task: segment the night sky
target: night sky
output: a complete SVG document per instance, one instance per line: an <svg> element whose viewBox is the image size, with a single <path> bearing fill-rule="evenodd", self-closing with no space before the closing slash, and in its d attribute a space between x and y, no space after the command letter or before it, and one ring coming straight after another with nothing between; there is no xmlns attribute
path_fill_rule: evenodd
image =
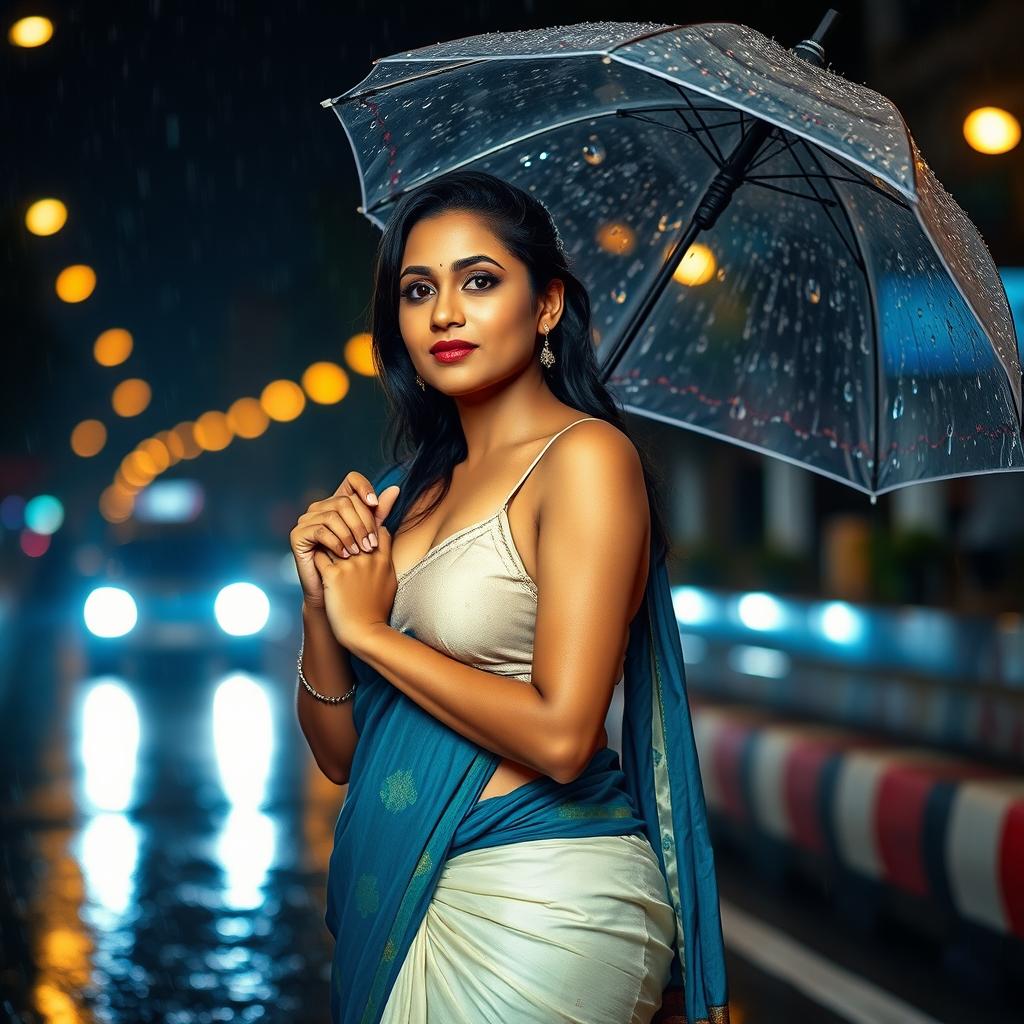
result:
<svg viewBox="0 0 1024 1024"><path fill-rule="evenodd" d="M344 131L321 100L349 89L369 72L371 59L445 38L587 20L671 20L665 4L6 4L4 26L27 14L44 14L55 21L55 36L47 46L21 50L6 43L0 94L8 145L1 236L5 365L0 439L4 491L52 489L68 506L68 525L96 538L107 528L96 509L119 461L142 438L211 408L223 408L279 377L298 379L304 368L317 359L342 361L342 344L366 327L376 229L355 210L360 200L357 173ZM349 467L375 471L383 460L384 397L371 379L352 374L352 390L339 406L309 406L293 423L272 423L264 437L199 457L184 468L222 496L230 513L276 528L262 517L273 501L304 505L327 487L332 491ZM959 108L938 122L924 96L907 86L907 107L894 95L937 175L976 218L999 264L1020 255L986 222L985 198L994 190L973 184L941 133L951 132L953 145L962 118ZM827 4L683 4L672 10L676 21L740 20L788 45L811 33ZM859 83L885 69L885 56L867 49L862 11L851 6L832 31L828 56L834 68ZM903 4L901 47L919 47L921 53L967 21L961 5ZM153 402L144 414L128 421L110 413L110 392L126 376L142 376L153 385ZM64 230L46 239L33 236L24 227L25 208L39 196L59 196L70 211ZM93 297L78 304L63 303L53 293L58 271L70 263L89 263L99 275ZM135 335L135 351L126 364L104 369L91 358L100 331L122 325ZM109 426L106 450L89 460L77 458L67 444L73 424L97 416ZM958 64L948 89L974 81L983 65ZM983 64L990 78L999 67L997 38L976 59ZM869 84L883 92L886 84L871 77Z"/></svg>

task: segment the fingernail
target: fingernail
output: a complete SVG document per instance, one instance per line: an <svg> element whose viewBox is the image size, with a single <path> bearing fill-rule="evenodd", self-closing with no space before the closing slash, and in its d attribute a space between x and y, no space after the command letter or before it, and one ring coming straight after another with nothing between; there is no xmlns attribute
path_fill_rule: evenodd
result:
<svg viewBox="0 0 1024 1024"><path fill-rule="evenodd" d="M378 548L378 541L376 536L374 533L370 533L368 536L369 541L374 549Z"/></svg>
<svg viewBox="0 0 1024 1024"><path fill-rule="evenodd" d="M361 539L361 545L364 551L369 552L372 550L372 545L371 545L368 537Z"/></svg>
<svg viewBox="0 0 1024 1024"><path fill-rule="evenodd" d="M341 556L344 560L350 557L348 551L343 549Z"/></svg>
<svg viewBox="0 0 1024 1024"><path fill-rule="evenodd" d="M367 493L366 497L367 501L376 504L378 499L373 491Z"/></svg>
<svg viewBox="0 0 1024 1024"><path fill-rule="evenodd" d="M359 550L358 546L354 544L349 545L349 549L353 555L358 554Z"/></svg>

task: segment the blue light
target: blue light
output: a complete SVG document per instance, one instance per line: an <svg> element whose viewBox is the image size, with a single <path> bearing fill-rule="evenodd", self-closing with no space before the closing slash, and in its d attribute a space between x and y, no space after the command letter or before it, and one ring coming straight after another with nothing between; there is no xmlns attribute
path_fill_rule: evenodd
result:
<svg viewBox="0 0 1024 1024"><path fill-rule="evenodd" d="M828 640L838 644L854 644L861 638L864 630L864 618L849 602L833 601L825 604L818 611L819 629Z"/></svg>
<svg viewBox="0 0 1024 1024"><path fill-rule="evenodd" d="M139 716L134 698L122 684L106 681L95 684L89 691L82 706L80 755L84 773L84 791L87 802L94 810L124 811L131 801L135 776L140 735Z"/></svg>
<svg viewBox="0 0 1024 1024"><path fill-rule="evenodd" d="M728 657L729 664L736 672L768 678L783 678L788 675L791 665L791 660L785 652L769 648L747 645L738 645L730 650Z"/></svg>
<svg viewBox="0 0 1024 1024"><path fill-rule="evenodd" d="M205 494L203 488L197 481L185 479L155 481L144 489L137 497L133 510L133 517L140 522L159 523L182 523L195 521L202 512L205 502Z"/></svg>
<svg viewBox="0 0 1024 1024"><path fill-rule="evenodd" d="M129 592L121 588L108 586L101 586L93 590L86 599L83 610L85 623L90 632L97 637L112 638L123 636L132 630L136 624L138 616L136 603Z"/></svg>
<svg viewBox="0 0 1024 1024"><path fill-rule="evenodd" d="M234 636L244 636L253 635L263 629L269 617L270 607L269 600L263 590L254 584L243 582L236 582L223 587L218 594L215 602L214 611L218 624L223 631Z"/></svg>
<svg viewBox="0 0 1024 1024"><path fill-rule="evenodd" d="M673 606L677 619L684 624L693 625L708 621L713 617L713 611L712 604L706 594L696 587L688 586L675 587L672 593Z"/></svg>
<svg viewBox="0 0 1024 1024"><path fill-rule="evenodd" d="M762 631L778 630L784 624L785 614L783 606L778 599L767 593L761 592L747 593L739 599L736 607L740 620L747 628Z"/></svg>
<svg viewBox="0 0 1024 1024"><path fill-rule="evenodd" d="M274 746L272 711L266 692L260 684L245 674L235 673L225 679L216 690L213 706L213 728L215 752L224 793L233 805L257 809L264 800Z"/></svg>
<svg viewBox="0 0 1024 1024"><path fill-rule="evenodd" d="M25 524L37 534L46 535L53 535L64 522L64 508L59 499L52 495L42 494L31 499L26 505L24 511Z"/></svg>

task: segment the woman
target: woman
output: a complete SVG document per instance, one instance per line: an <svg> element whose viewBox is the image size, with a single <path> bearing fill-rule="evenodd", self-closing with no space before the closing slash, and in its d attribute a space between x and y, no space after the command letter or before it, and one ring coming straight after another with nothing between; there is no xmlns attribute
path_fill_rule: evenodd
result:
<svg viewBox="0 0 1024 1024"><path fill-rule="evenodd" d="M374 360L398 427L394 464L375 481L351 471L333 496L312 504L291 533L304 595L298 714L311 748L325 775L350 787L337 822L328 880L326 923L336 939L331 991L332 1020L346 1024L450 1024L454 1022L645 1024L650 1021L728 1021L727 989L715 874L665 562L667 538L654 482L597 370L586 290L568 268L558 233L543 205L521 189L483 172L457 170L419 187L397 202L379 245L373 306ZM624 683L622 766L603 728L617 680ZM443 342L472 344L447 356L437 348Z"/></svg>

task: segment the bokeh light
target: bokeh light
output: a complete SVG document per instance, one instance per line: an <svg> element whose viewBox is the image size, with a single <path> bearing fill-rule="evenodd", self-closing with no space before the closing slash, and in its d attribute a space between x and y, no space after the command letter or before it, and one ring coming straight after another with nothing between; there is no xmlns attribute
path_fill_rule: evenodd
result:
<svg viewBox="0 0 1024 1024"><path fill-rule="evenodd" d="M339 402L349 391L349 379L343 368L334 362L321 361L313 364L307 368L302 377L302 386L309 398L319 404L333 404Z"/></svg>
<svg viewBox="0 0 1024 1024"><path fill-rule="evenodd" d="M29 207L25 216L25 224L28 231L37 236L45 237L57 233L65 225L67 218L67 209L64 203L55 198L45 198L33 202Z"/></svg>
<svg viewBox="0 0 1024 1024"><path fill-rule="evenodd" d="M179 440L182 450L181 459L190 460L195 458L202 453L203 449L196 443L194 432L195 425L193 421L183 421L175 426L171 431Z"/></svg>
<svg viewBox="0 0 1024 1024"><path fill-rule="evenodd" d="M265 387L261 393L260 400L261 405L270 418L279 422L287 422L296 419L304 410L306 402L305 394L300 386L292 380L280 379L272 382Z"/></svg>
<svg viewBox="0 0 1024 1024"><path fill-rule="evenodd" d="M229 408L227 413L228 425L235 435L247 439L256 438L265 432L269 424L269 417L257 399L250 397L244 397L235 401Z"/></svg>
<svg viewBox="0 0 1024 1024"><path fill-rule="evenodd" d="M989 155L995 155L1005 153L1017 146L1021 137L1021 126L1017 118L1004 109L992 106L986 106L974 110L966 117L963 126L963 134L968 143L977 151Z"/></svg>
<svg viewBox="0 0 1024 1024"><path fill-rule="evenodd" d="M30 557L41 557L50 547L51 539L49 535L37 533L29 528L24 528L19 535L19 544L23 553Z"/></svg>
<svg viewBox="0 0 1024 1024"><path fill-rule="evenodd" d="M0 523L9 530L20 530L24 524L25 499L21 495L11 494L4 497L0 504Z"/></svg>
<svg viewBox="0 0 1024 1024"><path fill-rule="evenodd" d="M129 378L119 383L115 388L112 395L112 407L117 414L123 417L132 417L140 414L149 406L152 395L150 386L146 381L140 378Z"/></svg>
<svg viewBox="0 0 1024 1024"><path fill-rule="evenodd" d="M601 249L607 252L618 255L625 255L631 252L635 246L636 239L635 232L628 224L621 222L609 222L600 226L596 234L596 240Z"/></svg>
<svg viewBox="0 0 1024 1024"><path fill-rule="evenodd" d="M159 439L151 437L144 440L136 446L136 450L141 452L148 456L153 466L153 471L158 474L164 472L170 465L170 455L166 446Z"/></svg>
<svg viewBox="0 0 1024 1024"><path fill-rule="evenodd" d="M85 300L91 296L96 286L97 278L94 270L86 264L75 264L67 267L59 273L55 283L55 290L60 299L68 303L77 303Z"/></svg>
<svg viewBox="0 0 1024 1024"><path fill-rule="evenodd" d="M172 466L184 458L184 444L179 434L170 430L164 430L158 432L153 436L162 443L167 451L169 459L169 465Z"/></svg>
<svg viewBox="0 0 1024 1024"><path fill-rule="evenodd" d="M52 21L46 17L38 16L29 16L20 19L12 24L8 32L8 40L13 45L25 48L33 48L46 44L52 38L54 29Z"/></svg>
<svg viewBox="0 0 1024 1024"><path fill-rule="evenodd" d="M344 359L349 368L360 375L368 377L376 377L376 371L372 357L372 335L367 332L360 332L349 338L344 347Z"/></svg>
<svg viewBox="0 0 1024 1024"><path fill-rule="evenodd" d="M127 360L133 349L133 336L128 330L121 328L111 328L102 332L96 339L93 352L96 362L103 366L112 367L120 364Z"/></svg>
<svg viewBox="0 0 1024 1024"><path fill-rule="evenodd" d="M70 445L74 453L79 456L85 458L93 457L104 448L107 438L107 430L104 424L96 419L86 419L77 424L72 431L70 439Z"/></svg>
<svg viewBox="0 0 1024 1024"><path fill-rule="evenodd" d="M130 593L122 588L110 586L100 586L91 591L86 600L83 609L83 616L87 627L94 636L105 638L115 638L125 635L133 629L137 621L138 613L136 604Z"/></svg>
<svg viewBox="0 0 1024 1024"><path fill-rule="evenodd" d="M104 519L111 523L120 523L130 518L134 505L135 499L134 494L113 483L102 491L99 500L99 510Z"/></svg>
<svg viewBox="0 0 1024 1024"><path fill-rule="evenodd" d="M673 278L677 283L690 286L702 285L708 281L714 276L716 268L716 261L712 250L707 246L701 243L694 243L687 250L674 271Z"/></svg>
<svg viewBox="0 0 1024 1024"><path fill-rule="evenodd" d="M63 504L55 495L41 494L34 497L26 504L24 514L25 522L29 529L39 534L51 535L57 531L63 523L65 514Z"/></svg>
<svg viewBox="0 0 1024 1024"><path fill-rule="evenodd" d="M80 756L84 770L83 786L87 802L93 809L120 811L127 808L132 800L141 730L136 702L126 687L119 682L103 681L92 686L82 702ZM90 595L90 602L93 596L115 588L99 588Z"/></svg>
<svg viewBox="0 0 1024 1024"><path fill-rule="evenodd" d="M211 410L198 417L193 428L193 433L197 446L206 451L219 451L227 447L233 439L233 434L226 414L216 410Z"/></svg>
<svg viewBox="0 0 1024 1024"><path fill-rule="evenodd" d="M214 606L214 613L217 621L222 630L232 636L247 636L259 632L265 625L269 617L270 605L266 594L262 589L254 584L242 581L226 585L217 594Z"/></svg>

